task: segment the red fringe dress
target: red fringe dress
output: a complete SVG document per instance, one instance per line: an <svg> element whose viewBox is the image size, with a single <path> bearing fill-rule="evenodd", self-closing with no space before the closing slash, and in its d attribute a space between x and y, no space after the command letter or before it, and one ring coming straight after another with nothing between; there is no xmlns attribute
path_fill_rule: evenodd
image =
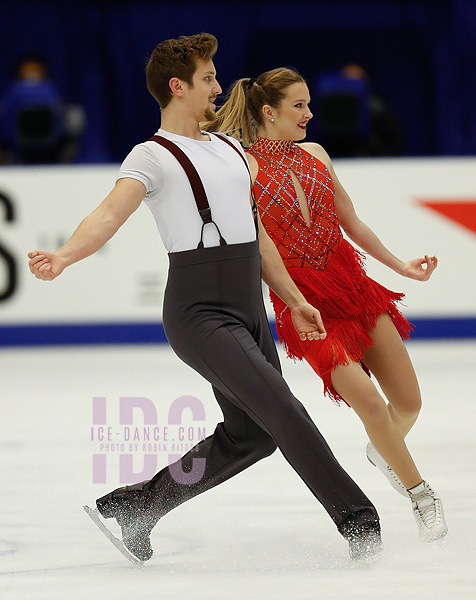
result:
<svg viewBox="0 0 476 600"><path fill-rule="evenodd" d="M275 313L278 336L289 357L300 360L304 358L323 380L325 393L338 403L345 401L331 386L331 372L336 366L353 361L360 362L365 371L369 373L363 362L363 354L372 344L370 333L381 314L388 313L402 338L409 339L412 326L395 306L405 295L387 289L367 276L364 267L364 255L343 238L334 204L334 185L325 165L292 141L259 138L248 150L258 162L259 170L254 186L254 193L263 225L276 246L290 275L309 303L319 309L328 335L324 341L302 341L294 328L289 309L271 289L270 296ZM302 215L290 171L296 175L308 201L311 223L309 228Z"/></svg>

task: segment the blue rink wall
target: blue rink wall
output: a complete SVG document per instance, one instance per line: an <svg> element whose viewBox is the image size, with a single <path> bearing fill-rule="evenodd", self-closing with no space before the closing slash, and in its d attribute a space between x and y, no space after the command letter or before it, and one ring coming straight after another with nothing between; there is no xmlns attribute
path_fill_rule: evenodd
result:
<svg viewBox="0 0 476 600"><path fill-rule="evenodd" d="M162 323L133 323L73 324L63 325L59 324L16 326L0 326L0 346L27 346L60 345L113 344L144 344L167 343ZM431 318L427 319L413 319L414 329L411 339L440 339L453 339L476 338L476 318ZM275 322L270 320L271 329L276 340L277 336Z"/></svg>
<svg viewBox="0 0 476 600"><path fill-rule="evenodd" d="M67 240L82 219L97 206L114 185L118 165L78 166L69 167L0 168L0 346L21 346L87 344L155 343L166 342L161 320L161 313L168 261L153 220L146 206L141 206L108 244L95 255L69 268L54 282L37 281L29 272L27 254L31 249L53 250ZM475 226L476 196L476 158L432 158L422 159L337 160L335 164L337 174L353 200L357 215L372 228L391 251L404 260L427 254L437 254L440 264L429 282L423 283L403 278L368 256L367 273L386 287L406 293L402 311L415 326L412 339L476 338L476 235ZM440 204L454 204L454 214L438 210ZM272 328L275 334L272 311L267 301Z"/></svg>

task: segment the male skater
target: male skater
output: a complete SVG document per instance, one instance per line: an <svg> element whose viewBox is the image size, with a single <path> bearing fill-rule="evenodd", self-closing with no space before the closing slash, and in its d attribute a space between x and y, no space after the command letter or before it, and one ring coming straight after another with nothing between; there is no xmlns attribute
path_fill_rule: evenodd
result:
<svg viewBox="0 0 476 600"><path fill-rule="evenodd" d="M152 555L150 532L160 518L174 507L233 476L274 451L277 446L333 520L339 532L348 540L352 559L370 556L381 550L379 518L373 505L339 464L301 403L294 397L282 377L278 357L265 312L261 290L261 276L292 310L294 324L302 339L319 340L326 336L319 312L309 305L291 280L274 245L260 225L250 203L250 178L243 152L236 140L202 132L198 123L214 119L216 97L221 91L212 59L217 49L217 38L206 33L163 41L155 48L147 67L147 87L161 107L161 127L155 137L135 147L124 160L114 189L92 213L83 220L68 242L56 252L29 252L31 270L39 279L53 280L64 268L94 253L108 241L144 200L151 210L170 259L163 314L165 333L176 354L210 382L225 419L212 434L174 465L162 469L152 480L120 488L97 500L97 507L103 518L116 518L121 527L124 545L137 559L148 560ZM192 472L194 458L205 458L205 470L199 481L187 481L173 474Z"/></svg>

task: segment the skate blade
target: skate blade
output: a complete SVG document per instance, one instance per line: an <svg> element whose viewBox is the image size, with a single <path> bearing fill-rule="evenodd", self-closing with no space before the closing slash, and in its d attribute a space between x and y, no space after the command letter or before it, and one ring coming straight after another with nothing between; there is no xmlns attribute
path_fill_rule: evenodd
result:
<svg viewBox="0 0 476 600"><path fill-rule="evenodd" d="M123 542L114 535L104 524L99 517L99 511L97 508L93 509L86 505L82 506L86 513L100 530L117 549L132 563L137 566L143 566L144 562L135 557L125 546Z"/></svg>

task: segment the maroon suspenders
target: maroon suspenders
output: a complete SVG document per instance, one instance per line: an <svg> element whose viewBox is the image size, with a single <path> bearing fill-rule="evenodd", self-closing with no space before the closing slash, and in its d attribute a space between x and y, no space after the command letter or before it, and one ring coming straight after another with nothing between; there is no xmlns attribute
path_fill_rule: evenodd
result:
<svg viewBox="0 0 476 600"><path fill-rule="evenodd" d="M204 226L209 223L213 223L219 233L220 245L222 246L227 244L220 231L216 223L212 220L211 211L203 184L198 173L190 160L184 152L173 142L162 136L155 135L148 139L159 144L171 152L182 166L189 180L194 196L198 211L202 219L203 223L201 233L201 238L197 248L203 248L203 234ZM216 135L236 151L245 163L248 169L247 161L236 147L224 136L218 134ZM257 235L258 237L257 216L256 217L257 210L253 195L253 213Z"/></svg>

